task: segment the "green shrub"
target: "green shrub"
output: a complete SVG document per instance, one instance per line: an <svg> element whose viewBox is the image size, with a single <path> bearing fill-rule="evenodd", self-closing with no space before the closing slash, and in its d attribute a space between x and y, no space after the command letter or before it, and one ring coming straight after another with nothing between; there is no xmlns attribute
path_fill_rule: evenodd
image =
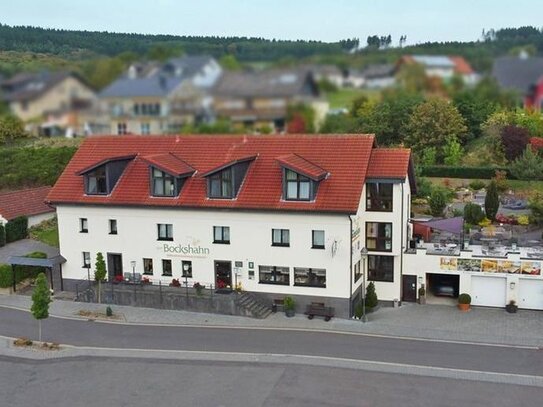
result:
<svg viewBox="0 0 543 407"><path fill-rule="evenodd" d="M429 204L432 216L438 217L442 215L445 208L447 204L446 200L446 196L445 192L439 189L434 189L431 194L429 200Z"/></svg>
<svg viewBox="0 0 543 407"><path fill-rule="evenodd" d="M477 224L482 221L486 217L482 209L478 204L472 203L467 203L464 208L464 219L466 223L471 224Z"/></svg>
<svg viewBox="0 0 543 407"><path fill-rule="evenodd" d="M5 230L5 226L2 224L0 224L0 247L1 247L5 246L6 242Z"/></svg>
<svg viewBox="0 0 543 407"><path fill-rule="evenodd" d="M458 299L458 303L461 304L471 304L471 297L470 295L466 293L463 293L459 295Z"/></svg>
<svg viewBox="0 0 543 407"><path fill-rule="evenodd" d="M0 287L4 288L11 287L13 279L12 278L12 270L10 265L4 264L0 264Z"/></svg>
<svg viewBox="0 0 543 407"><path fill-rule="evenodd" d="M420 173L422 176L431 177L465 178L466 179L490 179L494 177L496 170L506 171L507 177L510 179L516 179L510 173L507 168L489 167L473 167L451 166L423 166Z"/></svg>
<svg viewBox="0 0 543 407"><path fill-rule="evenodd" d="M474 180L469 183L469 187L473 190L476 191L480 190L485 187L485 183L483 181L479 180Z"/></svg>
<svg viewBox="0 0 543 407"><path fill-rule="evenodd" d="M283 306L285 311L290 310L294 310L295 308L295 301L292 297L288 296L284 298Z"/></svg>
<svg viewBox="0 0 543 407"><path fill-rule="evenodd" d="M378 304L378 298L375 290L375 286L373 282L370 282L367 287L366 289L366 293L365 302L367 308L371 309L377 306Z"/></svg>
<svg viewBox="0 0 543 407"><path fill-rule="evenodd" d="M6 243L12 242L26 238L28 235L28 219L25 215L14 219L10 221L6 224L5 229Z"/></svg>
<svg viewBox="0 0 543 407"><path fill-rule="evenodd" d="M111 317L113 314L112 308L109 306L107 306L106 311L106 316Z"/></svg>

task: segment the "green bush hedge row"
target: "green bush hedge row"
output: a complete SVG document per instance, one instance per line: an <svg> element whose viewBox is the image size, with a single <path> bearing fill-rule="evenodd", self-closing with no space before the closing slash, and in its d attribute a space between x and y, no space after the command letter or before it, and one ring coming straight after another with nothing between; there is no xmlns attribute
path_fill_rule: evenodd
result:
<svg viewBox="0 0 543 407"><path fill-rule="evenodd" d="M0 247L6 246L5 245L6 243L5 228L3 224L0 224Z"/></svg>
<svg viewBox="0 0 543 407"><path fill-rule="evenodd" d="M28 235L28 219L25 215L11 220L5 226L5 237L6 243L12 242L26 238Z"/></svg>
<svg viewBox="0 0 543 407"><path fill-rule="evenodd" d="M449 166L425 166L421 168L421 175L428 177L464 178L467 179L490 179L494 177L497 170L506 171L508 179L516 179L510 173L507 168L497 167L471 167Z"/></svg>
<svg viewBox="0 0 543 407"><path fill-rule="evenodd" d="M15 282L18 283L28 278L36 278L38 274L45 271L45 267L21 266L15 266L15 276L16 274ZM13 283L13 275L11 266L7 264L0 264L0 287L5 288L12 287ZM47 258L46 254L42 252L33 252L26 255L25 257L36 258Z"/></svg>

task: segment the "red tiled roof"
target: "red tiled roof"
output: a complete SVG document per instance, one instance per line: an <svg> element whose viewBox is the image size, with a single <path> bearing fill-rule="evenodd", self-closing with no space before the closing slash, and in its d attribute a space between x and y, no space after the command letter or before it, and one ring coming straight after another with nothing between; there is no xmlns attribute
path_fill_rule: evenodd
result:
<svg viewBox="0 0 543 407"><path fill-rule="evenodd" d="M400 148L375 148L372 152L366 176L369 178L384 178L405 179L408 172L411 152L410 149Z"/></svg>
<svg viewBox="0 0 543 407"><path fill-rule="evenodd" d="M374 141L373 135L280 135L254 136L232 135L196 136L94 136L85 139L48 196L48 200L53 204L66 203L76 204L129 205L211 208L225 208L355 213L358 208ZM208 199L206 195L206 179L200 176L193 176L187 179L178 198L159 198L150 196L148 177L148 164L141 158L171 152L184 159L201 174L238 159L259 154L258 158L251 162L236 200ZM321 181L315 202L295 202L282 200L282 173L277 158L295 153L316 166L325 168L331 176ZM98 160L135 153L139 154L126 167L110 196L88 196L84 194L83 177L75 174ZM385 154L380 154L377 162L381 168L394 168L393 175L398 175L401 169L395 152L389 160ZM406 164L403 168L403 179L407 170ZM402 159L409 156L405 153L401 153Z"/></svg>
<svg viewBox="0 0 543 407"><path fill-rule="evenodd" d="M277 161L287 168L291 169L316 181L322 180L328 173L327 171L302 157L296 154L291 154L283 156L277 158Z"/></svg>
<svg viewBox="0 0 543 407"><path fill-rule="evenodd" d="M449 58L455 65L455 72L462 75L469 75L474 73L473 69L470 65L463 57L459 56L450 56Z"/></svg>
<svg viewBox="0 0 543 407"><path fill-rule="evenodd" d="M543 138L541 137L532 137L531 139L530 137L529 143L532 147L533 150L538 150L542 148L543 148Z"/></svg>
<svg viewBox="0 0 543 407"><path fill-rule="evenodd" d="M178 176L191 174L195 172L195 169L193 168L180 158L172 153L165 153L161 154L148 155L141 158L149 163L154 166L170 174Z"/></svg>
<svg viewBox="0 0 543 407"><path fill-rule="evenodd" d="M56 210L45 203L46 198L52 188L48 186L36 188L27 189L9 192L0 194L0 216L8 220L8 221L20 216L31 216L55 211Z"/></svg>

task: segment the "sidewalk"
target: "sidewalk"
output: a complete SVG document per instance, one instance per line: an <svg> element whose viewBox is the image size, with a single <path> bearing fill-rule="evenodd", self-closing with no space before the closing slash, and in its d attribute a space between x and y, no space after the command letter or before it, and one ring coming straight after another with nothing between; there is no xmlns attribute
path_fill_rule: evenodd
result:
<svg viewBox="0 0 543 407"><path fill-rule="evenodd" d="M405 304L399 308L381 308L375 313L369 314L369 321L365 324L357 320L345 320L335 318L328 322L318 318L309 321L304 315L299 314L292 318L286 318L283 313L274 314L263 320L234 316L122 306L112 305L114 313L122 316L121 322L133 324L188 325L258 328L307 329L349 332L412 338L475 342L506 345L543 347L543 312L519 310L517 314L507 314L504 309L474 308L469 313L462 313L452 306ZM100 311L105 312L106 305L83 303L61 300L54 300L50 308L50 316L86 319L77 315L80 310ZM16 295L0 295L0 306L9 306L29 310L31 303L31 297Z"/></svg>

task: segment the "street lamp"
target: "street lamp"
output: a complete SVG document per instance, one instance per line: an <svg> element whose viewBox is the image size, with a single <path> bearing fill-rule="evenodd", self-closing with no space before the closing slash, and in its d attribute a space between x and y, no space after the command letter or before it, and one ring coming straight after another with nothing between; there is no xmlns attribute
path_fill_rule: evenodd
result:
<svg viewBox="0 0 543 407"><path fill-rule="evenodd" d="M363 247L360 252L362 265L362 274L363 280L361 288L362 290L362 317L361 319L363 323L367 322L366 309L365 299L366 295L366 276L365 265L366 259L368 255L368 251L367 248Z"/></svg>
<svg viewBox="0 0 543 407"><path fill-rule="evenodd" d="M130 264L132 268L132 275L133 273L132 279L132 283L134 287L134 302L136 302L136 286L135 273L136 261L131 261Z"/></svg>

